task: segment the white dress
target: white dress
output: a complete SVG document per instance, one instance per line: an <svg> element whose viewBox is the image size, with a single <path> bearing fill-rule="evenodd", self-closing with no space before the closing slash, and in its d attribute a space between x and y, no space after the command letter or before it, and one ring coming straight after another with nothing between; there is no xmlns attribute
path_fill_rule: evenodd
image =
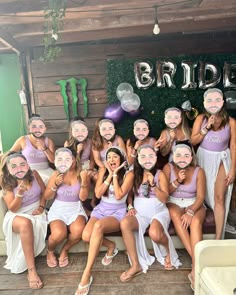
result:
<svg viewBox="0 0 236 295"><path fill-rule="evenodd" d="M13 273L20 273L24 272L27 268L27 266L19 234L12 231L12 227L13 221L16 216L21 216L27 218L31 220L33 226L34 238L34 255L35 257L41 253L45 247L45 240L47 232L47 226L46 215L44 212L40 215L32 215L32 212L39 207L39 201L25 207L21 208L16 212L7 211L3 221L3 231L5 235L6 242L7 248L7 258L6 263L4 267L9 270Z"/></svg>
<svg viewBox="0 0 236 295"><path fill-rule="evenodd" d="M171 264L177 268L182 265L179 259L171 238L168 232L170 221L170 217L169 212L165 204L161 203L158 198L153 196L149 198L141 197L142 192L139 188L139 196L136 196L134 200L134 206L137 212L136 216L139 226L139 231L135 232L136 246L139 262L145 274L149 267L154 263L156 257L157 261L163 265L165 264L165 258L167 254L165 247L156 243L152 241L155 257L149 254L146 246L145 241L144 235L146 230L151 223L155 219L161 223L169 242L169 248ZM156 183L158 183L158 176L159 172L156 173L155 178ZM154 194L152 191L149 195Z"/></svg>

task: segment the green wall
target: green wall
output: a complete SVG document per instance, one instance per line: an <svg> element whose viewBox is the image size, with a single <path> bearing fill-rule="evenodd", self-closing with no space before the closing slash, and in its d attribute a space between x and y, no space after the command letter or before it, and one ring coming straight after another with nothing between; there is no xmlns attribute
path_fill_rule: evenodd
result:
<svg viewBox="0 0 236 295"><path fill-rule="evenodd" d="M4 152L8 150L19 136L25 134L25 127L24 120L23 107L20 103L20 100L17 91L21 89L20 73L20 69L18 60L18 56L15 54L0 54L0 128L2 140L2 146Z"/></svg>

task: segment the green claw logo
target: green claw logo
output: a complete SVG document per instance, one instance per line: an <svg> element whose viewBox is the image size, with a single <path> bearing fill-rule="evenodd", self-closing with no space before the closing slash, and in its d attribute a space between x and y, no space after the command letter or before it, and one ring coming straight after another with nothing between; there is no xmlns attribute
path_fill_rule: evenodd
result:
<svg viewBox="0 0 236 295"><path fill-rule="evenodd" d="M86 92L87 86L87 80L83 78L79 79L73 78L72 76L72 78L65 80L60 80L56 81L56 84L60 85L60 88L61 94L63 98L64 108L68 121L70 117L69 112L69 98L67 94L67 83L69 83L71 91L72 99L72 107L73 115L74 117L78 116L78 110L77 106L78 100L78 94L77 85L81 85L81 90L83 99L84 109L84 117L88 117L88 100Z"/></svg>

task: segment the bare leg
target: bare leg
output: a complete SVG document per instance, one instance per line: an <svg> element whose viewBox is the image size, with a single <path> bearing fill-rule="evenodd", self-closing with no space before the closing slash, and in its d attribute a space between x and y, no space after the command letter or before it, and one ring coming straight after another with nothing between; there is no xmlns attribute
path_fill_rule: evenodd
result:
<svg viewBox="0 0 236 295"><path fill-rule="evenodd" d="M121 281L125 281L125 277L130 277L131 276L136 273L142 270L142 268L139 262L138 256L137 254L136 243L134 235L134 231L138 231L139 225L136 217L134 216L126 216L121 222L121 226L122 236L129 256L131 261L131 267L125 272L121 274Z"/></svg>
<svg viewBox="0 0 236 295"><path fill-rule="evenodd" d="M151 224L150 226L149 233L150 238L156 243L161 245L165 247L167 254L165 260L165 269L168 270L172 270L173 268L173 266L171 264L170 254L169 247L169 242L167 237L164 231L164 229L162 225L158 220L154 219Z"/></svg>
<svg viewBox="0 0 236 295"><path fill-rule="evenodd" d="M63 247L60 254L59 260L63 261L67 256L68 258L68 252L71 247L78 243L81 239L83 230L85 226L85 217L83 216L78 216L76 220L71 224L69 226L69 230L70 232L66 242Z"/></svg>
<svg viewBox="0 0 236 295"><path fill-rule="evenodd" d="M219 169L215 184L214 197L215 204L214 208L214 212L216 228L216 239L218 240L222 238L222 234L224 225L225 215L225 196L227 188L227 187L225 183L225 179L226 175L223 164L221 164L219 168Z"/></svg>
<svg viewBox="0 0 236 295"><path fill-rule="evenodd" d="M30 287L36 289L41 288L43 285L37 273L35 265L34 250L34 236L33 227L32 223L30 219L24 217L16 216L13 221L12 229L14 233L19 233L22 245L22 248L25 256L26 262L28 269L28 279L30 283Z"/></svg>
<svg viewBox="0 0 236 295"><path fill-rule="evenodd" d="M90 239L89 249L88 254L87 263L81 279L80 285L85 286L83 285L88 285L91 274L92 268L95 262L95 260L98 254L103 241L103 237L105 233L120 231L120 224L118 220L113 217L107 217L105 218L100 220L94 221L96 220L94 217L89 226L93 227L92 233ZM83 236L84 238L84 233Z"/></svg>
<svg viewBox="0 0 236 295"><path fill-rule="evenodd" d="M194 252L195 246L198 242L202 240L202 225L204 221L206 214L206 209L202 206L195 214L192 219L192 221L190 227L191 249L192 247L192 272L191 270L192 282L193 287L194 289L195 273L195 259Z"/></svg>
<svg viewBox="0 0 236 295"><path fill-rule="evenodd" d="M170 215L172 220L177 234L181 240L190 256L192 257L192 251L190 237L188 230L184 229L182 226L181 216L184 214L184 209L172 203L168 203L168 207Z"/></svg>
<svg viewBox="0 0 236 295"><path fill-rule="evenodd" d="M57 245L65 239L67 238L67 227L65 223L63 221L59 220L55 220L50 223L50 226L51 234L48 239L48 244L47 261L49 261L49 264L54 264L54 266L56 266L56 262L55 264L56 258L54 252L55 249Z"/></svg>

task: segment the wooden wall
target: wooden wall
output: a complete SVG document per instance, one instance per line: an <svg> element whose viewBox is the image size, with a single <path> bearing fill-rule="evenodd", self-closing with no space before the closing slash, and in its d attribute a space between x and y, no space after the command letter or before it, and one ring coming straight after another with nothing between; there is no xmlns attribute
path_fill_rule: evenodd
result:
<svg viewBox="0 0 236 295"><path fill-rule="evenodd" d="M63 106L63 100L60 92L60 88L56 81L73 77L80 78L86 78L88 83L87 93L89 104L89 114L86 120L91 136L96 119L102 116L107 105L106 86L106 62L108 59L127 58L145 58L152 57L157 58L163 56L173 56L191 54L236 52L236 33L219 33L208 35L184 35L165 38L160 37L140 41L128 40L119 41L115 39L112 43L108 44L104 42L96 42L96 44L81 44L63 47L63 51L61 56L56 62L47 64L43 63L38 60L42 51L38 48L33 49L28 67L31 92L32 108L33 112L39 113L46 121L48 130L47 131L48 135L55 141L56 146L62 146L68 135L68 124ZM83 115L83 109L81 93L79 90L79 115Z"/></svg>

